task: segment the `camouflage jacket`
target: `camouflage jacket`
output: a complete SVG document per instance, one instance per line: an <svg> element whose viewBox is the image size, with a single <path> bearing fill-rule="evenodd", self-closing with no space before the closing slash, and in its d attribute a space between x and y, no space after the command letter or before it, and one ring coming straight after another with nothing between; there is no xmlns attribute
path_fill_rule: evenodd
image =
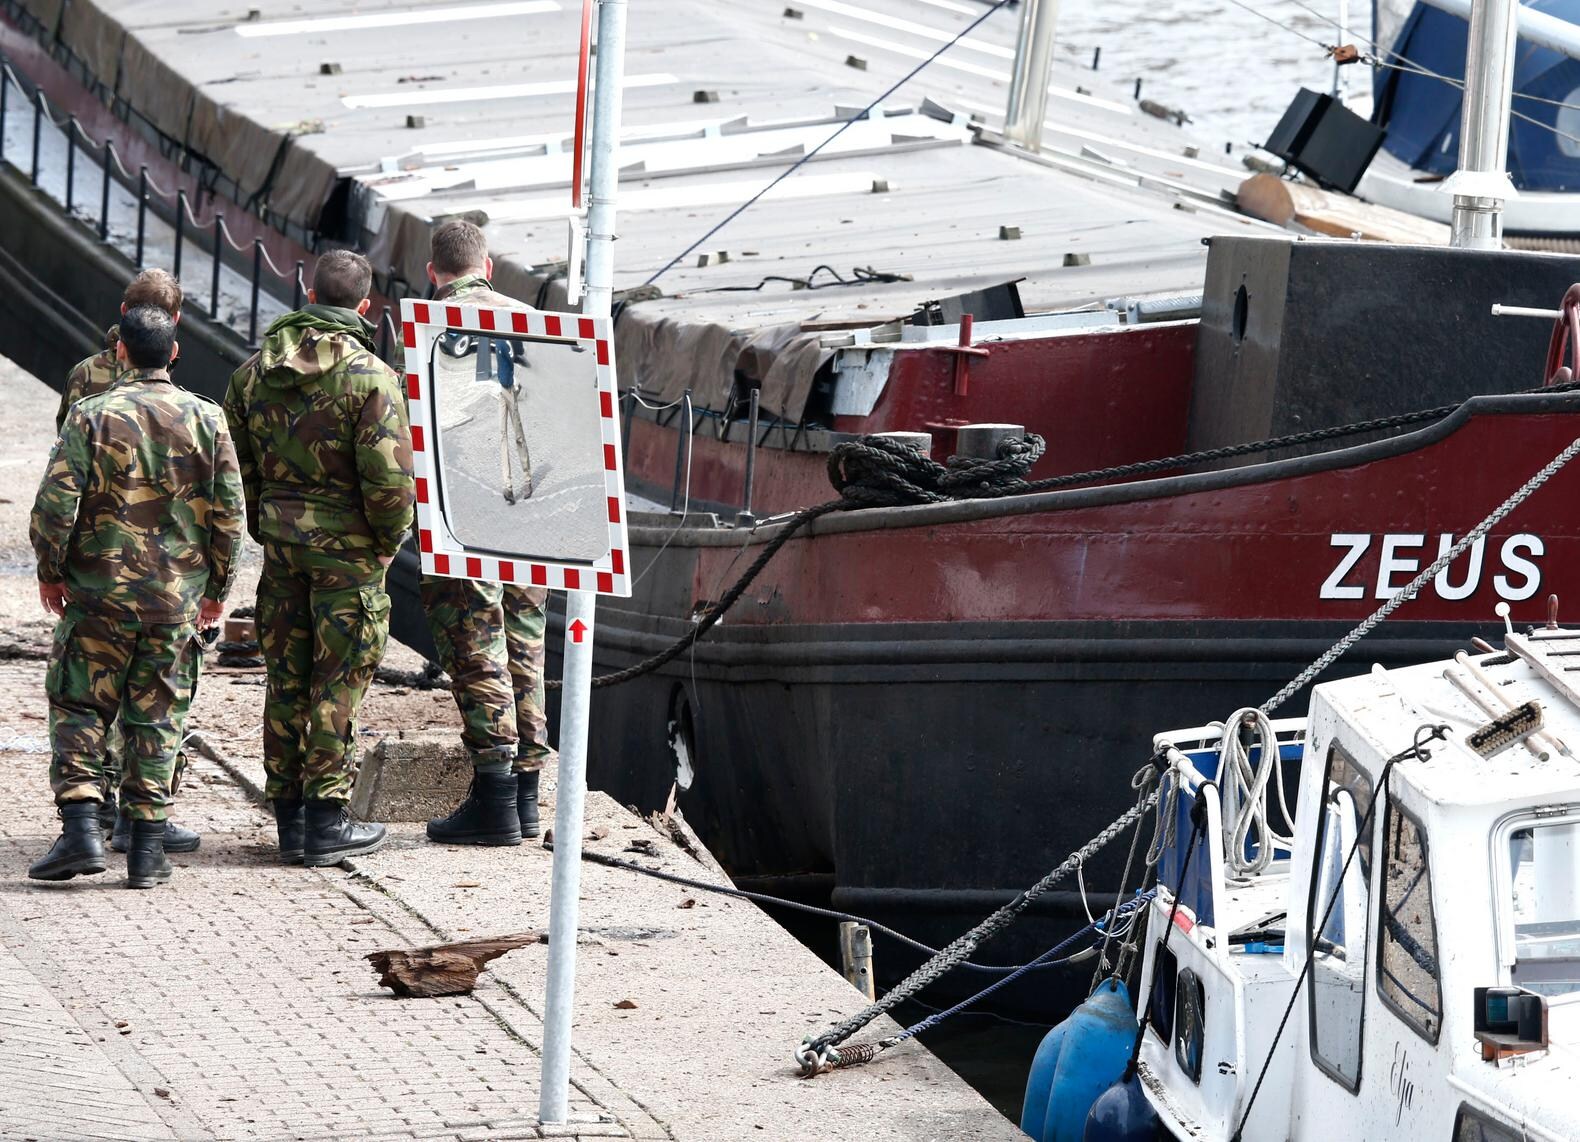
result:
<svg viewBox="0 0 1580 1142"><path fill-rule="evenodd" d="M242 492L236 456L219 407L174 385L165 370L128 370L111 390L79 401L69 409L33 507L30 532L42 584L64 584L71 604L93 614L142 623L194 622L201 599L224 601L234 577L242 524Z"/></svg>
<svg viewBox="0 0 1580 1142"><path fill-rule="evenodd" d="M517 308L530 308L520 301L495 291L489 279L478 273L458 278L437 290L434 301L462 301L473 304Z"/></svg>
<svg viewBox="0 0 1580 1142"><path fill-rule="evenodd" d="M105 391L113 385L120 375L121 368L116 359L116 349L118 341L118 325L112 325L105 333L105 349L75 365L68 374L56 418L57 433L61 430L68 412L76 401Z"/></svg>
<svg viewBox="0 0 1580 1142"><path fill-rule="evenodd" d="M524 309L532 308L525 303L494 290L489 279L479 273L457 278L436 291L432 300L436 302L450 301L463 302L478 305ZM397 347L396 366L401 372L405 371L404 347Z"/></svg>
<svg viewBox="0 0 1580 1142"><path fill-rule="evenodd" d="M395 373L374 353L373 326L351 310L314 305L278 318L268 329L261 349L232 376L224 407L235 439L246 496L249 527L254 538L348 554L391 556L398 551L414 519L414 485L410 433L403 394Z"/></svg>

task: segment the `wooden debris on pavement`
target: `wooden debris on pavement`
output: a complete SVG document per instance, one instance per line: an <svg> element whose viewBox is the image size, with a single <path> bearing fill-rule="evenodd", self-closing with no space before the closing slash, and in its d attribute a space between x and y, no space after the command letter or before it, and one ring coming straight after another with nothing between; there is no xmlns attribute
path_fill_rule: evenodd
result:
<svg viewBox="0 0 1580 1142"><path fill-rule="evenodd" d="M379 985L390 988L398 997L430 997L469 994L474 990L478 976L485 964L510 951L532 944L547 943L547 931L533 931L526 933L468 941L411 950L394 949L370 953L364 957L380 973Z"/></svg>

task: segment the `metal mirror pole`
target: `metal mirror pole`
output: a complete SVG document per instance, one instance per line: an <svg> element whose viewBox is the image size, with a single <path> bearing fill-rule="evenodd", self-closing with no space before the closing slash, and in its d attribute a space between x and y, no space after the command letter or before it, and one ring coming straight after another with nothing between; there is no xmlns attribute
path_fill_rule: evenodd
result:
<svg viewBox="0 0 1580 1142"><path fill-rule="evenodd" d="M539 1116L541 1124L567 1123L584 804L586 792L586 753L592 672L595 594L578 590L567 592L548 962ZM617 159L627 8L626 0L599 0L593 99L586 282L582 313L606 318L611 312Z"/></svg>

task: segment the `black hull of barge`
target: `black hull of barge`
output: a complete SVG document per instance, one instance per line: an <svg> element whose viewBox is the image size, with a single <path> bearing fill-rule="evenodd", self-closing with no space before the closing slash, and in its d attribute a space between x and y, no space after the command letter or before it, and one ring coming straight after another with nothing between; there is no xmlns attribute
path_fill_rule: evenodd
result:
<svg viewBox="0 0 1580 1142"><path fill-rule="evenodd" d="M645 811L663 808L677 779L677 736L693 773L677 802L708 847L742 886L859 913L941 947L1043 876L1132 804L1131 777L1150 758L1152 733L1224 719L1239 707L1262 703L1347 631L1346 624L1304 622L848 624L822 627L732 628L725 622L688 654L632 682L594 691L589 748L589 784ZM982 963L1024 963L1080 928L1117 890L1129 842L1128 833L1085 866L1086 900L1073 876L973 958ZM1477 634L1494 638L1498 629L1467 630L1459 624L1397 623L1377 632L1323 678L1446 656ZM595 672L625 668L668 645L685 628L600 601ZM1088 986L1093 965L1089 962L1001 992L998 1006L1026 1017L1059 1018ZM880 982L892 983L918 960L880 937L876 951ZM936 989L940 998L970 993L994 977L959 973ZM1305 691L1274 716L1303 714ZM550 677L559 673L552 635Z"/></svg>

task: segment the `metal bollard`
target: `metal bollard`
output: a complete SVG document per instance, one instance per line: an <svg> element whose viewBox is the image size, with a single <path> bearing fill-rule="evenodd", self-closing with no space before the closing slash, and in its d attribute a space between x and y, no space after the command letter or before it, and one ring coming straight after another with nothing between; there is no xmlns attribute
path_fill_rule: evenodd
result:
<svg viewBox="0 0 1580 1142"><path fill-rule="evenodd" d="M79 130L77 118L73 115L68 118L67 133L67 156L64 208L69 216L73 212L74 200L75 163Z"/></svg>
<svg viewBox="0 0 1580 1142"><path fill-rule="evenodd" d="M141 165L139 173L139 181L135 257L135 264L140 270L144 265L146 219L148 199L148 178L146 165Z"/></svg>
<svg viewBox="0 0 1580 1142"><path fill-rule="evenodd" d="M382 310L379 325L379 338L378 349L380 358L388 361L393 338L394 328L391 307L387 305Z"/></svg>
<svg viewBox="0 0 1580 1142"><path fill-rule="evenodd" d="M757 521L752 510L755 472L755 459L758 443L760 389L754 385L750 390L749 417L749 436L744 478L743 499L743 509L737 514L737 525L752 526Z"/></svg>
<svg viewBox="0 0 1580 1142"><path fill-rule="evenodd" d="M960 456L987 460L999 459L999 446L1005 441L1021 439L1027 432L1023 425L1004 423L977 423L959 426L956 430L956 440L955 453Z"/></svg>
<svg viewBox="0 0 1580 1142"><path fill-rule="evenodd" d="M43 115L44 98L41 90L35 90L33 100L34 111L31 148L31 171L30 176L32 184L35 188L38 184L40 169L40 153L41 127Z"/></svg>
<svg viewBox="0 0 1580 1142"><path fill-rule="evenodd" d="M179 280L181 271L182 245L185 225L187 201L184 189L178 189L174 223L174 249L172 261L172 275Z"/></svg>
<svg viewBox="0 0 1580 1142"><path fill-rule="evenodd" d="M222 260L222 252L224 240L224 213L216 211L214 223L214 230L212 242L213 254L211 285L211 301L209 314L210 318L217 319L218 313Z"/></svg>
<svg viewBox="0 0 1580 1142"><path fill-rule="evenodd" d="M682 417L684 424L677 437L677 446L670 509L672 513L676 511L680 495L683 459L689 456L692 443L692 394L689 388L684 391L682 402Z"/></svg>
<svg viewBox="0 0 1580 1142"><path fill-rule="evenodd" d="M301 309L304 293L304 260L297 260L295 276L293 284L293 297L292 310Z"/></svg>
<svg viewBox="0 0 1580 1142"><path fill-rule="evenodd" d="M875 1000L876 996L872 965L872 947L870 930L866 925L851 921L841 921L840 926L840 949L843 974L848 981L870 1001Z"/></svg>
<svg viewBox="0 0 1580 1142"><path fill-rule="evenodd" d="M263 243L261 238L255 238L253 252L253 265L249 309L248 346L257 346L257 332L263 253Z"/></svg>
<svg viewBox="0 0 1580 1142"><path fill-rule="evenodd" d="M635 406L635 390L629 390L621 396L622 414L622 455L629 456L630 450L630 440L632 425L632 416Z"/></svg>
<svg viewBox="0 0 1580 1142"><path fill-rule="evenodd" d="M101 241L107 241L111 182L114 159L113 144L107 137L102 147L103 178L98 236Z"/></svg>

